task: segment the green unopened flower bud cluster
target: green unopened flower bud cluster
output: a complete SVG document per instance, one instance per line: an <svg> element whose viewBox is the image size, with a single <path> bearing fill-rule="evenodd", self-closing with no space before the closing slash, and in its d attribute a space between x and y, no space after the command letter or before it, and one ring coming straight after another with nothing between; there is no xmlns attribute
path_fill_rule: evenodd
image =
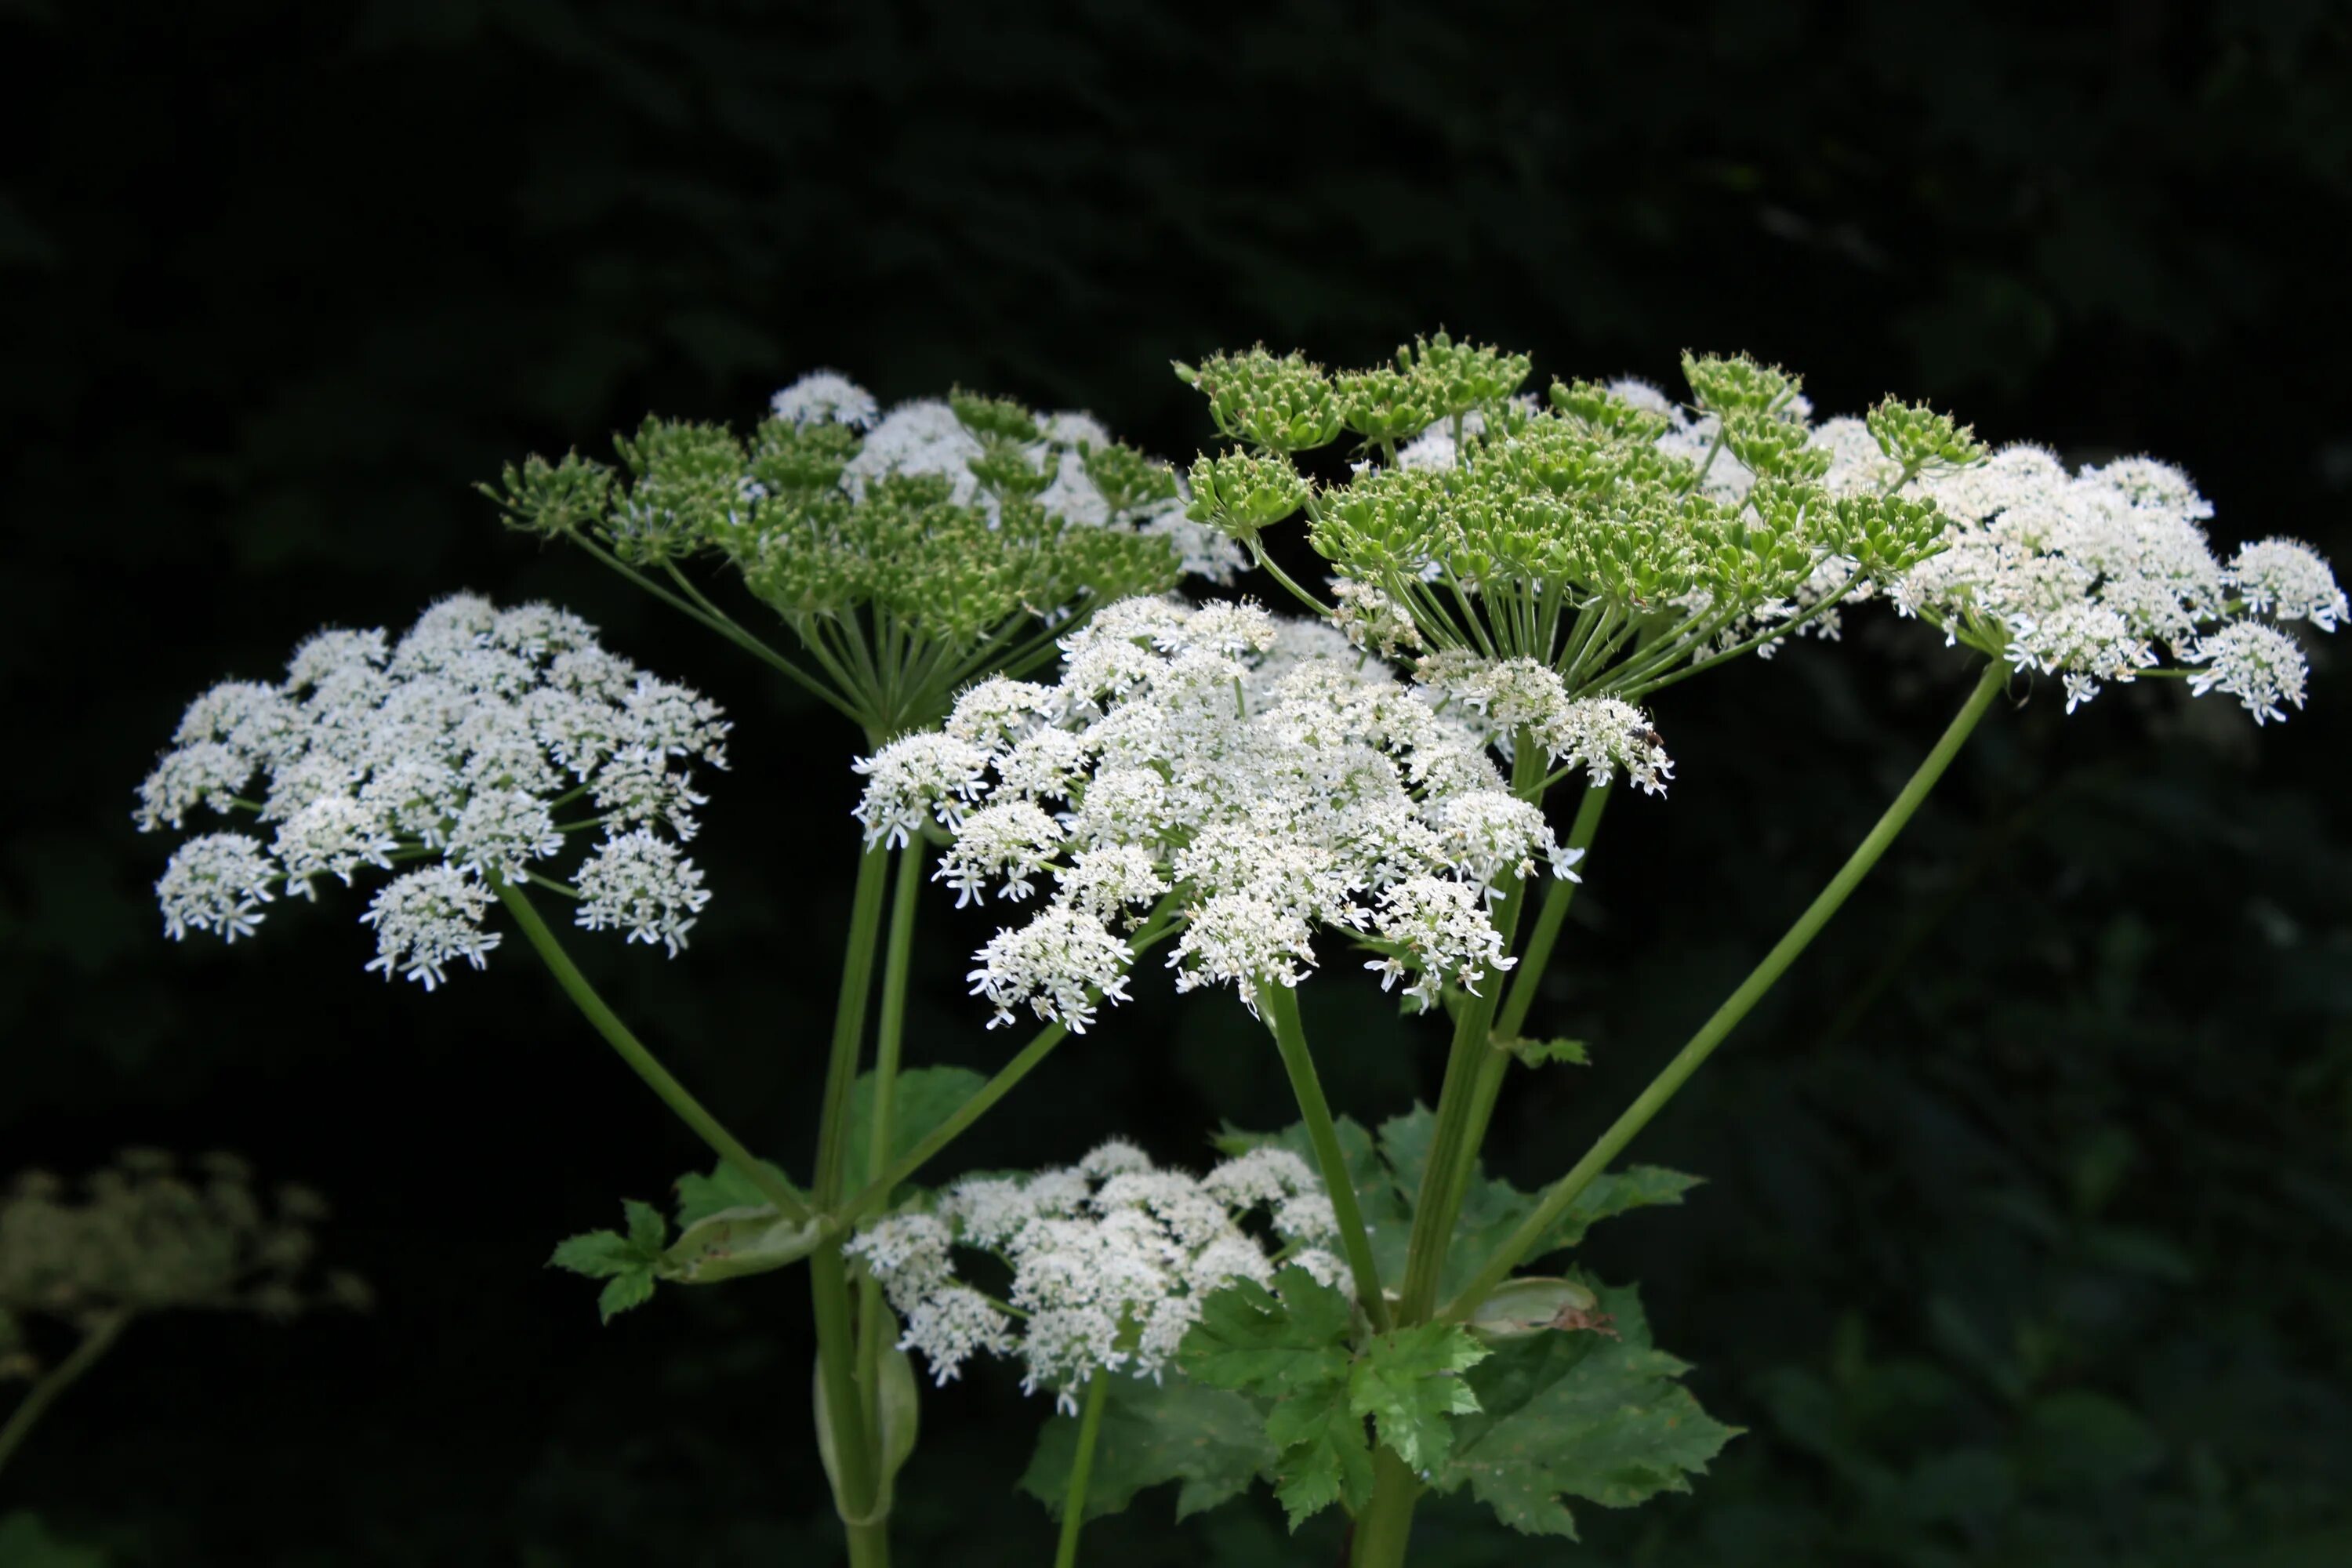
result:
<svg viewBox="0 0 2352 1568"><path fill-rule="evenodd" d="M612 467L574 455L509 467L494 496L514 527L581 542L667 595L685 595L708 621L721 616L682 569L699 558L721 561L794 632L819 667L812 679L871 729L887 731L921 719L960 682L1001 656L1101 604L1168 590L1188 574L1224 577L1242 560L1229 540L1187 518L1174 470L1113 438L1088 415L1037 413L1013 401L960 391L882 412L870 395L832 373L816 373L777 395L771 416L743 436L721 425L652 417L617 442Z"/></svg>
<svg viewBox="0 0 2352 1568"><path fill-rule="evenodd" d="M1643 384L1555 383L1542 405L1519 394L1530 362L1489 347L1457 345L1442 333L1399 350L1393 365L1332 375L1296 353L1278 358L1263 348L1178 369L1208 396L1213 422L1239 447L1194 464L1190 516L1220 527L1264 557L1258 532L1303 510L1309 542L1344 580L1399 605L1428 648L1538 661L1556 668L1579 694L1634 693L1832 616L1837 602L1873 594L1938 548L1945 521L1932 503L1894 494L1917 474L1967 466L1981 455L1966 431L1944 416L1887 401L1868 422L1890 474L1884 494L1834 496L1823 482L1834 455L1819 438L1798 378L1747 357L1684 356L1691 402L1680 406ZM1348 430L1361 438L1345 482L1308 477L1298 458Z"/></svg>

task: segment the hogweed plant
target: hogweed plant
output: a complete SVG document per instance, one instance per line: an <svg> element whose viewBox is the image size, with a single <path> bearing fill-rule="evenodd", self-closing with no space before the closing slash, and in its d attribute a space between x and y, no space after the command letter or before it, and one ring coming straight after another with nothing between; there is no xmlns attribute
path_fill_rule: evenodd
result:
<svg viewBox="0 0 2352 1568"><path fill-rule="evenodd" d="M1902 830L2004 689L2053 677L2069 710L2142 677L2235 698L2260 725L2303 705L2307 671L2295 627L2331 632L2348 611L2326 563L2282 539L2217 557L2201 528L2211 510L2179 471L2143 458L2079 470L2032 447L1990 454L1948 416L1896 401L1817 424L1795 378L1745 358L1685 358L1686 401L1633 381L1523 390L1529 361L1435 334L1372 370L1339 374L1260 349L1182 365L1221 440L1181 474L1112 440L1095 420L961 394L891 409L829 372L787 387L751 433L654 418L617 445L618 464L530 458L493 490L511 524L581 548L830 705L862 733L855 896L808 1181L757 1158L666 1069L573 966L540 900L678 958L712 889L682 851L727 728L711 705L617 658L562 611L445 600L405 635L321 633L275 683L225 685L198 700L141 796L141 826L180 829L199 812L247 823L184 840L157 885L168 932L249 936L280 896L375 872L373 969L435 985L499 946L501 909L586 1018L719 1158L677 1182L671 1209L627 1202L624 1227L565 1240L552 1262L600 1279L606 1318L681 1286L808 1263L819 1352L812 1395L819 1447L854 1563L886 1563L894 1482L915 1445L921 1366L941 1386L977 1357L1005 1357L1054 1408L1024 1484L1060 1517L1056 1562L1075 1562L1083 1523L1172 1480L1181 1518L1267 1482L1294 1523L1336 1506L1366 1568L1402 1563L1419 1497L1465 1489L1520 1531L1573 1535L1573 1500L1622 1508L1688 1485L1728 1439L1652 1342L1635 1290L1574 1272L1524 1272L1630 1208L1677 1202L1695 1178L1618 1158L1818 933ZM1649 705L1684 679L1803 635L1835 640L1850 610L1875 604L1927 624L1983 668L1942 737L1813 902L1581 1158L1539 1194L1485 1174L1480 1149L1510 1072L1583 1060L1580 1043L1530 1037L1538 989L1619 782L1663 795L1675 766ZM1076 1034L1114 1031L1155 951L1174 991L1226 987L1270 1037L1301 1114L1286 1132L1219 1134L1223 1163L1195 1176L1112 1136L1076 1166L917 1185L922 1169ZM1328 1103L1297 994L1319 975L1390 990L1449 1038L1438 1100L1368 1128ZM901 1066L916 910L925 878L1013 917L974 954L969 983L995 1025L1039 1026L994 1075ZM1302 613L1177 593L1250 563ZM1331 574L1319 593L1284 570L1265 539L1296 525ZM758 601L782 647L713 595Z"/></svg>

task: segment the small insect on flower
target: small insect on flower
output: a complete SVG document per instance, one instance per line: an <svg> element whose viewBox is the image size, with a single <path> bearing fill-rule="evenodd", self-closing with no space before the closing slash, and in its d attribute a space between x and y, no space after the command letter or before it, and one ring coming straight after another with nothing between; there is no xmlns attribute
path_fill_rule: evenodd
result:
<svg viewBox="0 0 2352 1568"><path fill-rule="evenodd" d="M275 827L270 842L236 830L198 834L178 846L155 887L169 937L216 931L228 942L255 933L278 891L313 898L322 876L350 887L363 869L397 871L360 918L376 932L377 956L365 967L437 988L457 959L480 969L501 938L483 926L500 888L533 883L579 898L578 924L679 951L708 896L700 873L672 843L694 833L693 763L724 767L727 723L714 704L604 651L585 622L543 604L502 610L463 595L434 605L395 644L383 631L322 631L298 648L280 683L230 682L191 703L167 752L141 788L134 820L143 832L179 827L200 810ZM576 892L547 872L581 850Z"/></svg>

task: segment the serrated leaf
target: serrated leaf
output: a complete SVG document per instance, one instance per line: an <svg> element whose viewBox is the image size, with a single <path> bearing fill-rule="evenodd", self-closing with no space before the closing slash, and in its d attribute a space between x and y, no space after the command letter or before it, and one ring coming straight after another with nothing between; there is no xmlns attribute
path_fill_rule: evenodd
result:
<svg viewBox="0 0 2352 1568"><path fill-rule="evenodd" d="M625 1200L623 1205L629 1242L644 1254L657 1254L667 1243L667 1224L659 1212L650 1205L635 1200Z"/></svg>
<svg viewBox="0 0 2352 1568"><path fill-rule="evenodd" d="M574 1236L558 1243L547 1263L549 1267L559 1268L593 1278L607 1278L649 1264L650 1258L629 1238L613 1231L596 1231Z"/></svg>
<svg viewBox="0 0 2352 1568"><path fill-rule="evenodd" d="M1352 1307L1348 1298L1297 1268L1286 1268L1277 1273L1273 1289L1241 1278L1206 1297L1199 1321L1189 1330L1179 1349L1179 1365L1187 1376L1210 1385L1278 1398L1294 1392L1343 1383L1348 1372Z"/></svg>
<svg viewBox="0 0 2352 1568"><path fill-rule="evenodd" d="M1085 1506L1087 1520L1122 1512L1140 1490L1178 1481L1177 1520L1219 1506L1246 1489L1255 1476L1274 1470L1277 1450L1265 1433L1260 1408L1243 1394L1172 1377L1158 1381L1115 1375L1108 1389ZM1021 1486L1058 1519L1065 1500L1080 1425L1076 1416L1058 1415L1045 1423Z"/></svg>
<svg viewBox="0 0 2352 1568"><path fill-rule="evenodd" d="M1275 1402L1265 1419L1266 1438L1279 1450L1275 1465L1276 1494L1289 1514L1292 1526L1335 1500L1359 1507L1370 1492L1370 1455L1361 1419L1347 1407L1354 1307L1348 1297L1294 1267L1278 1272L1272 1290L1247 1279L1238 1279L1207 1297L1199 1319L1178 1349L1179 1368L1197 1383L1244 1392Z"/></svg>
<svg viewBox="0 0 2352 1568"><path fill-rule="evenodd" d="M1635 1290L1602 1288L1596 1294L1621 1338L1585 1332L1551 1332L1509 1342L1465 1375L1482 1409L1459 1418L1453 1428L1454 1454L1432 1477L1432 1486L1449 1492L1465 1485L1506 1523L1525 1532L1576 1537L1570 1497L1617 1508L1632 1506L1665 1490L1684 1490L1738 1429L1713 1420L1675 1380L1686 1365L1654 1348Z"/></svg>
<svg viewBox="0 0 2352 1568"><path fill-rule="evenodd" d="M674 1186L677 1197L674 1213L675 1223L685 1232L705 1218L727 1210L767 1206L770 1201L750 1176L730 1163L722 1161L708 1174L692 1172L679 1177ZM761 1160L763 1170L797 1195L805 1195L775 1164Z"/></svg>
<svg viewBox="0 0 2352 1568"><path fill-rule="evenodd" d="M608 1323L614 1316L641 1305L651 1298L656 1289L656 1277L650 1265L638 1264L611 1278L599 1294L597 1305L602 1321Z"/></svg>
<svg viewBox="0 0 2352 1568"><path fill-rule="evenodd" d="M1361 1416L1349 1409L1342 1384L1322 1384L1276 1405L1265 1418L1266 1436L1280 1448L1275 1466L1275 1494L1293 1531L1308 1517L1335 1502L1344 1502L1350 1510L1360 1509L1370 1498L1373 1458Z"/></svg>
<svg viewBox="0 0 2352 1568"><path fill-rule="evenodd" d="M1479 1400L1461 1374L1492 1352L1458 1324L1423 1323L1373 1339L1350 1369L1349 1407L1357 1417L1372 1417L1381 1440L1417 1472L1427 1473L1444 1462L1452 1448L1451 1416L1478 1412Z"/></svg>
<svg viewBox="0 0 2352 1568"><path fill-rule="evenodd" d="M1512 1052L1523 1065L1533 1068L1557 1063L1579 1066L1591 1065L1586 1041L1570 1038L1536 1039L1512 1038L1496 1040L1496 1045Z"/></svg>
<svg viewBox="0 0 2352 1568"><path fill-rule="evenodd" d="M902 1157L969 1100L987 1082L982 1074L965 1068L931 1067L901 1070L895 1079L889 1161ZM845 1166L851 1186L863 1185L869 1169L868 1153L875 1086L870 1072L856 1079L851 1091Z"/></svg>

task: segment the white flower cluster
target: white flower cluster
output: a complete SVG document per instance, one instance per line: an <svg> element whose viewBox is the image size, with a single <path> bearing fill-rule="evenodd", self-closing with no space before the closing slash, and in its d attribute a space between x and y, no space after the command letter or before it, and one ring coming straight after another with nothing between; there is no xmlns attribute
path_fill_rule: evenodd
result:
<svg viewBox="0 0 2352 1568"><path fill-rule="evenodd" d="M2294 639L2275 623L2300 620L2332 632L2348 611L2326 562L2303 544L2277 538L2249 545L2226 563L2216 557L2201 525L2213 510L2179 469L2144 457L2071 471L2052 451L2022 444L2003 449L1983 464L1921 475L1910 491L1934 500L1953 521L1947 549L1907 572L1892 592L1898 608L2018 667L2062 678L2069 712L2109 684L2126 682L2167 662L2193 668L2192 692L2221 690L2238 698L2258 724L2303 703L2307 665ZM1831 420L1816 433L1834 459L1825 482L1838 493L1881 489L1898 475L1857 420Z"/></svg>
<svg viewBox="0 0 2352 1568"><path fill-rule="evenodd" d="M1526 731L1557 767L1584 769L1592 786L1605 785L1621 771L1647 794L1663 795L1675 766L1643 710L1611 697L1571 699L1559 674L1534 658L1486 659L1466 650L1445 650L1419 659L1414 678L1474 716L1475 724L1507 757L1520 731Z"/></svg>
<svg viewBox="0 0 2352 1568"><path fill-rule="evenodd" d="M856 813L871 843L900 843L935 820L951 834L937 874L971 901L993 883L1005 900L1045 895L1042 913L982 946L970 978L1006 1023L1019 1005L1081 1032L1094 1018L1095 995L1122 1001L1131 952L1118 933L1166 900L1184 927L1170 958L1180 989L1230 983L1254 1008L1261 985L1298 983L1318 926L1356 934L1391 955L1369 965L1390 978L1413 973L1408 994L1426 1006L1448 980L1472 987L1508 964L1486 911L1491 884L1549 862L1555 875L1573 875L1538 807L1513 795L1465 715L1445 712L1321 622L1279 621L1255 605L1133 599L1110 606L1066 641L1063 677L1052 687L993 678L965 691L941 731L905 736L856 765L869 781Z"/></svg>
<svg viewBox="0 0 2352 1568"><path fill-rule="evenodd" d="M859 431L870 427L879 415L878 404L871 393L838 372L821 370L809 373L774 395L771 404L773 416L803 428L814 424L837 423Z"/></svg>
<svg viewBox="0 0 2352 1568"><path fill-rule="evenodd" d="M775 416L801 426L830 421L867 432L863 444L843 470L841 487L854 499L862 499L870 484L887 476L938 476L950 481L950 499L958 505L979 505L993 521L1002 503L983 489L971 465L990 453L944 399L917 399L899 404L884 416L871 393L833 371L818 371L775 393L771 404ZM1114 438L1098 419L1084 411L1061 411L1041 419L1038 438L1019 449L1034 471L1051 476L1036 500L1047 514L1067 524L1101 528L1117 521L1139 532L1169 539L1180 553L1181 573L1227 583L1247 562L1239 545L1217 531L1184 517L1184 497L1178 495L1116 518L1110 502L1086 470L1085 452L1112 447Z"/></svg>
<svg viewBox="0 0 2352 1568"><path fill-rule="evenodd" d="M216 685L188 706L169 751L140 789L140 829L180 828L200 808L275 826L269 842L236 830L201 834L180 844L155 887L170 937L215 930L229 941L253 932L279 889L311 897L320 875L350 885L359 868L427 860L383 887L362 919L375 929L379 955L366 967L437 985L456 958L479 967L500 937L482 928L498 881L519 881L593 827L604 832L576 869L580 926L615 930L677 953L708 898L700 873L673 844L696 831L688 763L723 766L726 724L715 705L603 649L586 622L542 604L502 610L464 595L436 603L394 644L381 631L321 631L297 649L282 682Z"/></svg>
<svg viewBox="0 0 2352 1568"><path fill-rule="evenodd" d="M942 1384L977 1352L1016 1357L1024 1364L1024 1392L1051 1387L1063 1409L1076 1411L1077 1391L1098 1371L1160 1379L1206 1296L1235 1278L1269 1282L1277 1262L1242 1222L1263 1209L1284 1247L1279 1258L1340 1289L1349 1287L1345 1266L1320 1244L1337 1237L1331 1205L1310 1170L1295 1154L1269 1145L1228 1161L1201 1178L1155 1166L1135 1145L1113 1140L1073 1165L1023 1177L969 1177L942 1193L934 1212L895 1215L868 1226L844 1246L876 1278L905 1328L900 1347L921 1352ZM957 1246L993 1255L1012 1271L1003 1304L957 1277L951 1253Z"/></svg>

